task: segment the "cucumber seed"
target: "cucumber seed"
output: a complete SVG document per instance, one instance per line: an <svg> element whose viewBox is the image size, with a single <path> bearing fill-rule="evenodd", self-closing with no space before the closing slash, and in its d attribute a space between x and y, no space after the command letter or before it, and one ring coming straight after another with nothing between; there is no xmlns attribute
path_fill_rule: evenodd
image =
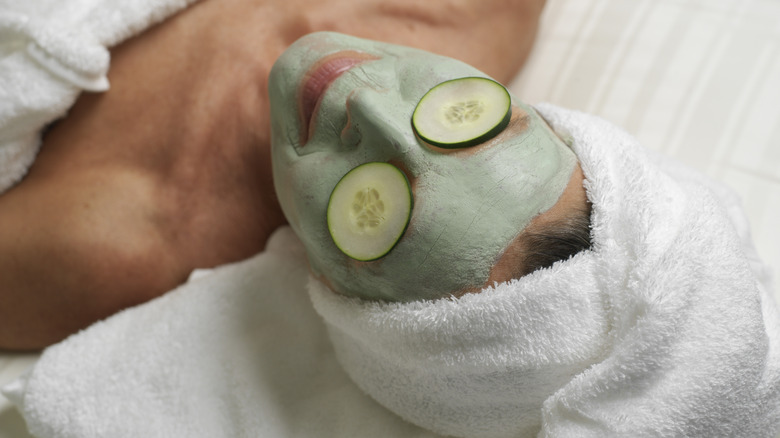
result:
<svg viewBox="0 0 780 438"><path fill-rule="evenodd" d="M370 187L361 190L356 193L352 204L353 214L353 219L359 228L363 229L367 228L375 228L383 222L384 204L380 197L379 192L375 189Z"/></svg>
<svg viewBox="0 0 780 438"><path fill-rule="evenodd" d="M483 102L476 100L470 100L463 102L457 102L448 107L445 116L448 122L452 124L462 124L466 122L475 122L485 110L485 106Z"/></svg>

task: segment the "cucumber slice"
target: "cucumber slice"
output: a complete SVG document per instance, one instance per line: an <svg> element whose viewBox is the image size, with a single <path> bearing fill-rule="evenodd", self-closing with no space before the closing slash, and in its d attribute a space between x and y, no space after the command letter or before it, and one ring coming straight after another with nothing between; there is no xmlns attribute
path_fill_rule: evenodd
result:
<svg viewBox="0 0 780 438"><path fill-rule="evenodd" d="M413 130L425 141L435 146L446 148L464 148L482 143L499 134L508 124L511 117L511 98L505 87L490 79L479 77L466 77L443 82L430 89L422 98L415 109L412 118Z"/></svg>
<svg viewBox="0 0 780 438"><path fill-rule="evenodd" d="M327 209L327 223L330 234L337 247L348 256L356 260L367 261L379 259L391 251L405 231L410 220L413 202L410 183L402 171L389 163L379 162L371 162L359 166L348 172L337 184L331 194Z"/></svg>

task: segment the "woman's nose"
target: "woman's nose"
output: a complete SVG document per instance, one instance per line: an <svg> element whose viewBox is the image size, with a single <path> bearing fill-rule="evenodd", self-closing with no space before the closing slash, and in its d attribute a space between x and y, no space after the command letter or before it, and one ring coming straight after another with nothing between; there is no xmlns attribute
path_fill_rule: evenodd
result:
<svg viewBox="0 0 780 438"><path fill-rule="evenodd" d="M348 147L362 148L375 159L382 159L399 158L403 155L408 154L417 143L412 130L410 121L412 108L408 108L401 100L393 97L391 91L381 91L365 88L352 90L347 99L347 124L341 134L341 141Z"/></svg>

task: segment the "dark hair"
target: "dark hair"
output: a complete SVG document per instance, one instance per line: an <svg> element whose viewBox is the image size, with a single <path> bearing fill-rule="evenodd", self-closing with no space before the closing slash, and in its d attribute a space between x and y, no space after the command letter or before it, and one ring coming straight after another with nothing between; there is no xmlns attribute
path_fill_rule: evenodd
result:
<svg viewBox="0 0 780 438"><path fill-rule="evenodd" d="M588 201L586 209L578 209L572 214L562 218L554 220L537 227L529 227L523 234L520 240L521 244L521 262L519 268L518 276L523 276L538 270L552 266L555 262L567 259L582 251L590 249L592 244L590 228L591 205Z"/></svg>

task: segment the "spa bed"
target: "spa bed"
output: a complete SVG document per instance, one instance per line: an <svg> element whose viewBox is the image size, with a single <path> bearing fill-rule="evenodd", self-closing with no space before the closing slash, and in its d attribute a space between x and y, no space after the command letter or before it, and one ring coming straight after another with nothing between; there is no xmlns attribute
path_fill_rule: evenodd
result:
<svg viewBox="0 0 780 438"><path fill-rule="evenodd" d="M511 84L512 91L529 103L548 102L598 115L622 127L650 148L673 157L729 186L741 197L751 227L757 251L776 277L780 271L780 171L780 82L780 2L769 0L549 0L536 47L525 69ZM10 382L36 361L37 353L0 353L0 385ZM23 419L11 404L0 395L0 438L28 436ZM775 284L774 296L780 300L780 291Z"/></svg>

